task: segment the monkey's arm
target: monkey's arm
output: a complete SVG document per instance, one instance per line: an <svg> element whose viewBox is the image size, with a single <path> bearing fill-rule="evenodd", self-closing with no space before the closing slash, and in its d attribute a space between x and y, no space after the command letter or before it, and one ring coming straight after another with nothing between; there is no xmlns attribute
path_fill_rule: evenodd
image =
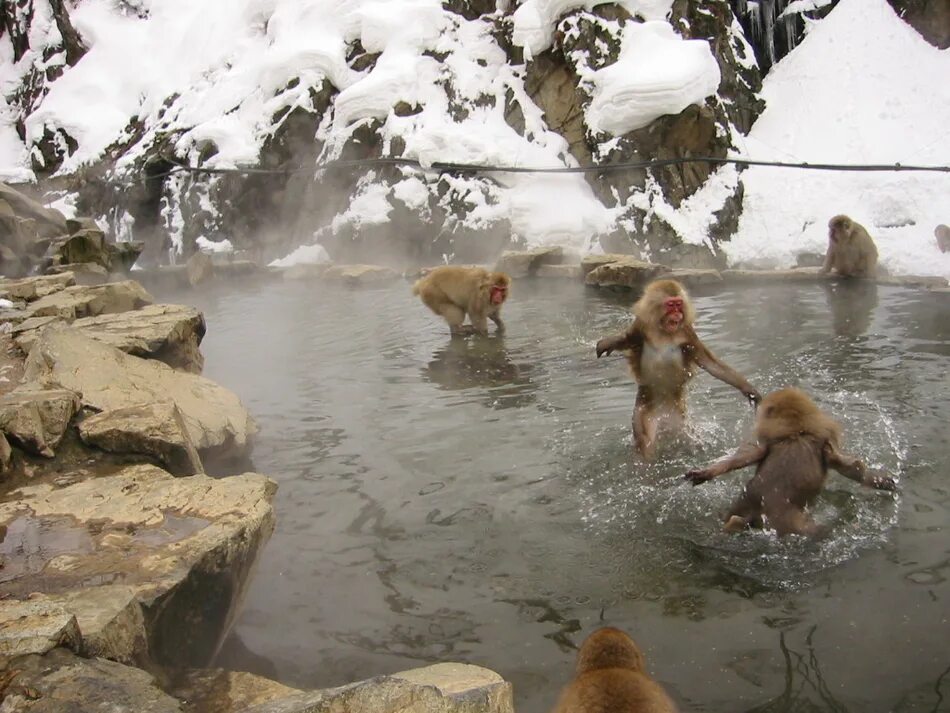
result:
<svg viewBox="0 0 950 713"><path fill-rule="evenodd" d="M721 459L702 469L692 469L685 474L684 478L689 481L695 486L732 471L762 462L768 452L768 446L760 443L745 443L733 454Z"/></svg>
<svg viewBox="0 0 950 713"><path fill-rule="evenodd" d="M701 341L695 332L691 332L687 348L693 361L713 376L737 389L755 406L761 399L761 395L743 376L716 358L712 353Z"/></svg>
<svg viewBox="0 0 950 713"><path fill-rule="evenodd" d="M643 333L635 321L623 334L601 338L597 343L596 348L596 354L598 359L605 354L610 355L613 351L620 350L638 350L642 348L643 340Z"/></svg>
<svg viewBox="0 0 950 713"><path fill-rule="evenodd" d="M824 452L828 465L842 475L859 483L864 486L876 489L893 491L897 489L894 479L879 471L868 469L862 461L854 457L840 452L831 444L827 443L824 448Z"/></svg>
<svg viewBox="0 0 950 713"><path fill-rule="evenodd" d="M825 274L831 271L832 263L832 259L833 251L831 245L829 245L826 254L823 264L819 271L819 274Z"/></svg>

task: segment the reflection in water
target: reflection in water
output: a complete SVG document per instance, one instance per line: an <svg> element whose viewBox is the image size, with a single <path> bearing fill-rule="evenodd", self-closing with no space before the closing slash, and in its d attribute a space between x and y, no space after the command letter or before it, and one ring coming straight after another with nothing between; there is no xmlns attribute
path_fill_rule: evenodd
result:
<svg viewBox="0 0 950 713"><path fill-rule="evenodd" d="M839 336L853 337L863 335L869 330L874 312L878 305L878 284L872 280L851 279L851 280L842 279L824 284L826 296L831 313L834 332Z"/></svg>

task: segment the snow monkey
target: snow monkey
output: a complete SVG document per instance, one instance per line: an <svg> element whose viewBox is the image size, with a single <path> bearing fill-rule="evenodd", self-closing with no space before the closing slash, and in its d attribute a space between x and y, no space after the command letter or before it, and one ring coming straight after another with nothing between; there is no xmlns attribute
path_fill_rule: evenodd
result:
<svg viewBox="0 0 950 713"><path fill-rule="evenodd" d="M500 315L501 308L508 296L512 278L502 272L490 272L480 267L440 266L432 270L413 285L413 294L420 296L424 304L447 321L452 335L466 335L474 332L485 335L489 332L487 322L489 318L496 324L498 333L502 333L505 327ZM471 324L462 326L467 313Z"/></svg>
<svg viewBox="0 0 950 713"><path fill-rule="evenodd" d="M643 655L633 640L626 633L614 628L601 628L590 635L583 643L578 653L575 678L563 691L552 713L676 713L676 706L663 689L646 673Z"/></svg>
<svg viewBox="0 0 950 713"><path fill-rule="evenodd" d="M741 391L754 405L761 397L743 376L718 360L702 342L693 328L694 310L686 291L678 281L662 279L648 283L642 296L633 306L634 321L623 334L600 339L596 346L597 357L615 350L626 350L631 370L638 387L632 423L635 445L642 458L652 458L658 429L661 423L677 430L682 428L686 415L685 388L698 366L717 378Z"/></svg>
<svg viewBox="0 0 950 713"><path fill-rule="evenodd" d="M862 461L840 452L841 426L818 407L807 394L796 388L785 388L766 395L758 410L755 432L757 443L743 445L734 454L701 469L690 470L684 477L697 485L739 468L757 464L756 473L746 485L726 516L724 530L735 533L748 527L763 528L766 523L781 536L791 533L807 535L820 534L822 530L804 510L822 491L829 467L864 486L881 490L896 490L895 480L885 475L868 469Z"/></svg>
<svg viewBox="0 0 950 713"><path fill-rule="evenodd" d="M834 268L840 276L851 277L873 277L876 273L878 254L875 244L863 226L844 215L838 215L829 220L829 243L824 263L820 272L827 273Z"/></svg>

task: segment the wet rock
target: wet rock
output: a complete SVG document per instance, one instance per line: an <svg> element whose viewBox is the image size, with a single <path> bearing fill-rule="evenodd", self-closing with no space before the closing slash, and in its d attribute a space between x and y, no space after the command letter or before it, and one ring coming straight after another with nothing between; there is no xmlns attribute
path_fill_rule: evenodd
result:
<svg viewBox="0 0 950 713"><path fill-rule="evenodd" d="M96 712L123 713L181 713L181 703L163 692L152 675L144 671L100 658L89 659L81 658L61 647L41 656L36 654L18 659L11 668L13 675L8 685L2 707L3 713L92 713Z"/></svg>
<svg viewBox="0 0 950 713"><path fill-rule="evenodd" d="M34 221L33 225L35 233L40 237L58 237L68 233L65 217L57 210L46 207L22 193L4 183L0 182L0 198L10 205L16 215L20 218Z"/></svg>
<svg viewBox="0 0 950 713"><path fill-rule="evenodd" d="M41 601L4 599L0 601L0 663L5 659L32 654L42 654L59 646L77 648L80 637L76 616L61 607Z"/></svg>
<svg viewBox="0 0 950 713"><path fill-rule="evenodd" d="M34 317L47 316L56 316L68 321L86 317L130 311L153 303L153 298L137 281L125 281L92 286L72 286L41 298L30 304L28 308L29 315Z"/></svg>
<svg viewBox="0 0 950 713"><path fill-rule="evenodd" d="M76 284L72 273L65 272L60 274L39 276L13 280L0 280L0 298L12 300L23 300L30 302L61 291L65 288Z"/></svg>
<svg viewBox="0 0 950 713"><path fill-rule="evenodd" d="M214 265L211 256L203 252L198 251L187 260L185 268L189 285L193 287L206 281L212 277L214 273Z"/></svg>
<svg viewBox="0 0 950 713"><path fill-rule="evenodd" d="M119 242L111 243L107 246L110 254L111 262L111 270L128 274L144 249L144 242L140 241L123 241Z"/></svg>
<svg viewBox="0 0 950 713"><path fill-rule="evenodd" d="M95 263L90 262L88 263L71 263L60 265L52 266L47 269L47 274L60 274L64 272L69 272L73 274L76 284L81 285L98 285L109 281L109 271L104 267Z"/></svg>
<svg viewBox="0 0 950 713"><path fill-rule="evenodd" d="M6 472L10 467L12 459L12 449L6 437L0 431L0 474ZM0 565L2 565L2 559L0 559Z"/></svg>
<svg viewBox="0 0 950 713"><path fill-rule="evenodd" d="M678 269L660 277L675 279L688 287L711 284L717 284L722 282L723 278L720 272L715 270L689 269Z"/></svg>
<svg viewBox="0 0 950 713"><path fill-rule="evenodd" d="M948 281L944 278L936 276L924 276L904 275L902 276L880 276L876 279L879 284L892 285L930 289L938 289L948 287Z"/></svg>
<svg viewBox="0 0 950 713"><path fill-rule="evenodd" d="M628 254L608 253L609 254L590 255L584 256L581 261L581 267L584 277L593 270L603 265L635 259L634 256Z"/></svg>
<svg viewBox="0 0 950 713"><path fill-rule="evenodd" d="M580 281L584 276L581 265L541 265L538 269L536 275L541 278L570 279L569 280Z"/></svg>
<svg viewBox="0 0 950 713"><path fill-rule="evenodd" d="M50 458L55 455L54 450L62 439L71 418L78 411L80 404L78 396L75 392L63 389L44 390L26 385L0 397L0 430L18 445L27 451Z"/></svg>
<svg viewBox="0 0 950 713"><path fill-rule="evenodd" d="M175 370L160 362L133 357L113 347L94 340L71 328L44 330L32 347L26 362L25 379L44 384L55 384L82 394L82 404L98 411L104 411L165 401L174 402L181 412L188 433L202 457L228 455L236 458L249 453L256 425L236 395L213 382L198 375Z"/></svg>
<svg viewBox="0 0 950 713"><path fill-rule="evenodd" d="M391 268L382 266L370 265L332 265L324 273L324 278L328 281L337 281L352 286L360 286L370 284L380 284L394 281L399 278L399 273Z"/></svg>
<svg viewBox="0 0 950 713"><path fill-rule="evenodd" d="M87 336L131 355L163 362L174 368L194 373L202 373L203 357L198 347L206 332L204 317L197 309L180 305L150 305L133 311L102 315L75 320L71 326ZM43 328L48 327L55 317L41 317L24 321L14 329L17 343L24 352L29 352Z"/></svg>
<svg viewBox="0 0 950 713"><path fill-rule="evenodd" d="M43 591L45 604L56 604L80 621L80 650L97 650L132 657L142 649L133 603L141 606L150 657L160 664L193 667L207 666L234 619L253 563L273 529L272 497L277 486L268 478L251 472L218 480L201 474L179 479L153 465L121 467L116 473L57 488L50 483L23 487L0 505L0 525L6 525L4 587L10 601L25 600L34 592ZM30 636L31 630L23 630L20 637ZM9 629L0 619L0 631Z"/></svg>
<svg viewBox="0 0 950 713"><path fill-rule="evenodd" d="M97 228L85 228L72 235L53 241L48 247L45 258L47 266L55 266L74 263L89 263L99 265L106 269L111 268L111 260L106 245L105 235L103 231Z"/></svg>
<svg viewBox="0 0 950 713"><path fill-rule="evenodd" d="M807 267L784 270L765 270L731 269L722 271L723 281L736 283L783 282L816 282L830 279L830 277L819 273L820 267Z"/></svg>
<svg viewBox="0 0 950 713"><path fill-rule="evenodd" d="M473 665L457 663L444 663L371 679L336 688L297 694L245 709L245 713L314 713L325 711L340 713L489 713L513 713L512 686L493 671Z"/></svg>
<svg viewBox="0 0 950 713"><path fill-rule="evenodd" d="M184 713L237 713L250 707L301 693L302 691L286 686L264 677L239 671L227 671L219 669L200 669L187 672L176 683L172 692L176 697L184 702Z"/></svg>
<svg viewBox="0 0 950 713"><path fill-rule="evenodd" d="M668 267L654 264L630 258L601 265L587 273L585 280L585 284L600 287L614 287L637 288L653 278L670 271Z"/></svg>
<svg viewBox="0 0 950 713"><path fill-rule="evenodd" d="M513 278L518 278L535 275L542 265L554 265L562 263L564 258L563 249L559 246L549 248L540 248L528 251L504 251L495 266L494 270L506 272Z"/></svg>
<svg viewBox="0 0 950 713"><path fill-rule="evenodd" d="M116 453L144 454L155 458L168 472L178 476L188 476L204 471L197 451L188 434L178 408L169 401L109 410L86 418L79 425L80 436L86 444Z"/></svg>

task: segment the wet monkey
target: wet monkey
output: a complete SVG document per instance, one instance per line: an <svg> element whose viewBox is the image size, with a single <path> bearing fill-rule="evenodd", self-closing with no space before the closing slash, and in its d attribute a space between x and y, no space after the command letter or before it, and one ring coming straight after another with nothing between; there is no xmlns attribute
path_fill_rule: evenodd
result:
<svg viewBox="0 0 950 713"><path fill-rule="evenodd" d="M500 334L506 328L499 313L509 294L511 278L504 272L490 272L480 267L447 266L436 267L413 285L412 292L420 297L425 305L447 322L453 335L465 335L473 332L485 335L488 331L488 318L495 323ZM462 325L467 314L471 325Z"/></svg>
<svg viewBox="0 0 950 713"><path fill-rule="evenodd" d="M589 635L578 652L575 677L564 689L552 713L677 713L677 708L661 686L646 673L643 655L635 643L626 633L614 628L602 628Z"/></svg>
<svg viewBox="0 0 950 713"><path fill-rule="evenodd" d="M686 290L676 280L662 279L648 283L643 295L633 306L634 321L623 334L600 339L596 346L597 357L619 350L626 351L631 370L638 386L632 426L636 449L645 458L652 457L660 425L678 429L682 427L686 415L685 387L694 374L697 366L740 391L755 404L760 396L744 377L717 359L698 337L693 327L695 313Z"/></svg>
<svg viewBox="0 0 950 713"><path fill-rule="evenodd" d="M877 270L878 253L875 245L865 228L845 215L838 215L829 220L829 243L824 263L820 272L827 273L834 269L839 275L847 277L873 277Z"/></svg>
<svg viewBox="0 0 950 713"><path fill-rule="evenodd" d="M867 468L864 463L840 450L841 426L819 408L806 393L796 388L786 388L768 394L758 408L755 432L757 441L740 447L734 454L701 469L690 470L684 477L696 486L736 469L756 465L756 473L746 485L726 516L724 530L735 533L748 527L763 528L767 522L780 536L791 533L807 535L820 534L821 529L806 512L806 507L814 501L824 486L829 467L866 487L882 490L896 490L893 478Z"/></svg>

